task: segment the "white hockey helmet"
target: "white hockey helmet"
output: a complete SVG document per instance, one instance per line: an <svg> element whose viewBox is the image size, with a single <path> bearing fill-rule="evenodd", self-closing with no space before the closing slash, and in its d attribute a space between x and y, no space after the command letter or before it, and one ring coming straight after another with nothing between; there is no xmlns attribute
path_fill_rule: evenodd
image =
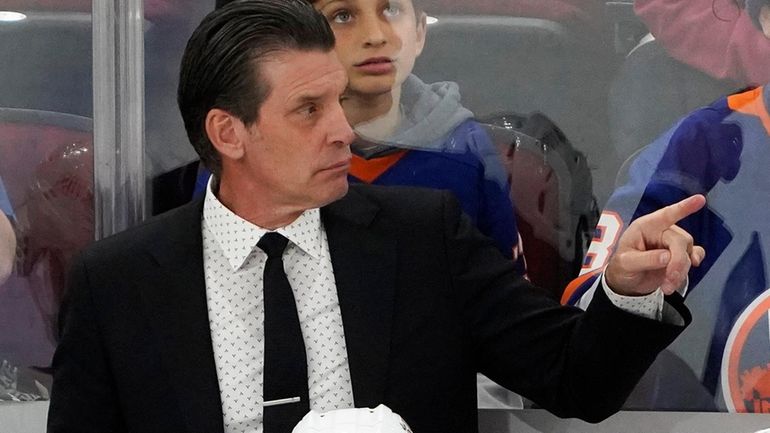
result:
<svg viewBox="0 0 770 433"><path fill-rule="evenodd" d="M386 406L381 404L375 408L356 408L335 410L323 413L311 411L301 420L293 430L293 433L412 433L411 429L402 418Z"/></svg>

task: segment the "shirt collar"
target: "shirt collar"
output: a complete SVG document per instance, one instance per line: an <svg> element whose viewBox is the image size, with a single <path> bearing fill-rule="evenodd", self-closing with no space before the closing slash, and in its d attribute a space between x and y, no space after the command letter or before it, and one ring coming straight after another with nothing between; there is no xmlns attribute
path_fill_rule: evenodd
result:
<svg viewBox="0 0 770 433"><path fill-rule="evenodd" d="M257 244L263 235L271 230L265 229L242 218L223 205L212 191L212 175L206 189L203 213L204 226L213 236L233 270L238 270L245 264L246 260L254 249L258 249ZM305 211L294 221L288 225L274 230L284 236L302 251L317 260L321 258L322 244L322 228L319 208L313 208Z"/></svg>

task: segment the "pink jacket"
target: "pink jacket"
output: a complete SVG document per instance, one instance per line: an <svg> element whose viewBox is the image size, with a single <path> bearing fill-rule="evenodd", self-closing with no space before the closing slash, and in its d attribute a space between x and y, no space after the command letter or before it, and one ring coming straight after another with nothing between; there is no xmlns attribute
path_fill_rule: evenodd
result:
<svg viewBox="0 0 770 433"><path fill-rule="evenodd" d="M733 80L739 85L759 85L770 82L770 41L756 28L748 14L737 6L730 0L635 0L635 12L663 47L675 58L716 78Z"/></svg>

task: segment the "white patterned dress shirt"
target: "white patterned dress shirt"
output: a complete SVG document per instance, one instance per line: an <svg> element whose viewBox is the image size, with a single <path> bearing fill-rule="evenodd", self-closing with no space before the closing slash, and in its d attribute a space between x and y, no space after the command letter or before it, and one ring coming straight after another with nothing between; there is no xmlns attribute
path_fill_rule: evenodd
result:
<svg viewBox="0 0 770 433"><path fill-rule="evenodd" d="M263 403L264 327L263 274L267 256L257 245L262 235L268 231L242 219L224 206L211 191L209 183L205 198L202 225L204 266L209 320L223 412L225 433L262 432ZM305 212L293 223L276 231L290 240L283 257L285 270L294 294L307 355L310 408L321 411L353 407L353 396L344 331L326 234L317 208Z"/></svg>

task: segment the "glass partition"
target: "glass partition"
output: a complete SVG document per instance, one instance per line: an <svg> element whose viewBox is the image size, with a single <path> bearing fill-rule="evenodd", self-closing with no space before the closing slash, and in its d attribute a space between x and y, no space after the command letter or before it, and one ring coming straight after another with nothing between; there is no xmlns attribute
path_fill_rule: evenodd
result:
<svg viewBox="0 0 770 433"><path fill-rule="evenodd" d="M0 405L47 399L50 388L50 365L57 338L57 313L64 293L67 268L74 255L94 239L94 142L93 138L91 16L90 4L74 4L62 9L52 2L1 1L0 7L0 78L3 84L0 96L0 200L3 204L3 217L8 219L13 234L12 249L3 247L1 260L11 260L10 273L0 281Z"/></svg>
<svg viewBox="0 0 770 433"><path fill-rule="evenodd" d="M770 123L764 89L745 91L770 80L770 44L759 20L734 0L536 0L413 0L427 18L409 30L415 63L403 66L398 98L364 116L346 98L348 119L356 127L361 168L374 158L389 158L423 174L419 179L393 174L392 178L350 175L353 182L413 184L445 188L473 197L500 192L485 212L510 214L516 224L487 234L501 238L503 252L527 264L521 271L561 302L585 307L592 297L585 284L606 262L618 234L633 218L694 192L707 194L708 209L683 224L708 251L706 264L691 274L686 303L693 312L693 325L658 359L626 404L626 410L707 412L731 426L740 425L740 416L718 412L763 413L770 412L767 254L764 250L770 187L766 180ZM68 260L91 240L125 228L148 216L179 206L201 193L207 175L189 144L175 103L178 67L187 38L215 1L152 0L102 3L82 0L0 0L0 9L26 15L0 14L0 55L13 61L0 61L0 206L13 231L12 270L0 289L0 427L4 402L46 399L50 383L48 366L56 341L56 316ZM550 431L575 425L543 415L527 400L521 416L482 414L482 427L494 430L492 419L515 419L507 428ZM512 396L486 382L483 407L511 407ZM697 423L676 430L677 419L654 413L649 416L667 420L661 431L698 430ZM637 413L620 413L605 426L639 422ZM96 41L100 53L92 52L93 30L107 36ZM758 428L759 418L748 416L746 426Z"/></svg>

